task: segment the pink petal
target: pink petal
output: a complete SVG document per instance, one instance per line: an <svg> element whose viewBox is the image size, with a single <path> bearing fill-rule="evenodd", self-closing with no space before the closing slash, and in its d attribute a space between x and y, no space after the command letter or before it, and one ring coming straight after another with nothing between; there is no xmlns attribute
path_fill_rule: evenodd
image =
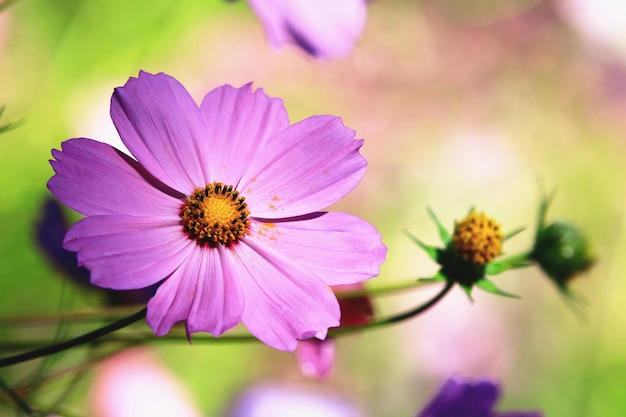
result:
<svg viewBox="0 0 626 417"><path fill-rule="evenodd" d="M366 18L366 6L364 0L247 0L251 7L256 13L263 24L272 45L276 47L281 47L288 43L295 44L311 55L321 58L330 58L347 56L351 52L354 44L364 29Z"/></svg>
<svg viewBox="0 0 626 417"><path fill-rule="evenodd" d="M258 240L261 244L271 247L316 274L328 285L336 285L360 282L378 275L380 265L384 262L387 248L381 241L381 236L371 224L354 216L342 213L329 212L313 214L289 221L263 222L252 220L249 238Z"/></svg>
<svg viewBox="0 0 626 417"><path fill-rule="evenodd" d="M126 214L142 216L147 215L177 215L182 203L173 190L167 190L144 170L138 163L109 145L88 139L80 138L63 142L61 151L53 150L52 155L57 159L50 162L56 173L48 182L49 189L59 200L73 209L85 215Z"/></svg>
<svg viewBox="0 0 626 417"><path fill-rule="evenodd" d="M163 73L154 75L141 71L138 78L132 78L122 87L116 88L111 100L111 116L123 142L140 163L154 176L169 186L178 190L188 196L196 187L206 185L210 181L206 170L210 149L204 125L197 105L187 91L177 80Z"/></svg>
<svg viewBox="0 0 626 417"><path fill-rule="evenodd" d="M313 338L299 342L295 354L298 364L303 375L321 380L325 380L331 375L335 361L335 343L333 339L321 340Z"/></svg>
<svg viewBox="0 0 626 417"><path fill-rule="evenodd" d="M209 177L210 182L217 181L236 186L239 182L250 162L265 145L267 141L289 126L289 119L281 99L270 98L260 89L252 92L250 83L240 88L234 88L228 85L217 88L207 94L202 103L201 110L207 130L207 135L210 139Z"/></svg>
<svg viewBox="0 0 626 417"><path fill-rule="evenodd" d="M279 350L292 351L296 348L298 339L306 339L312 337L324 338L328 328L338 326L340 313L338 303L331 289L322 282L316 275L301 267L284 256L252 239L245 239L232 247L236 259L232 262L233 271L237 270L246 301L242 320L252 334L266 344Z"/></svg>
<svg viewBox="0 0 626 417"><path fill-rule="evenodd" d="M78 262L91 270L91 282L97 286L121 290L147 287L165 278L183 263L194 244L183 232L177 217L169 219L127 216L91 216L81 220L70 228L65 238L64 247L69 250L78 252Z"/></svg>
<svg viewBox="0 0 626 417"><path fill-rule="evenodd" d="M248 203L248 207L253 217L280 218L297 216L321 210L333 204L354 189L363 176L367 162L359 153L359 148L363 145L363 140L355 140L355 132L343 125L340 118L329 116L313 116L289 127L266 145L262 154L253 160L241 183L240 190Z"/></svg>
<svg viewBox="0 0 626 417"><path fill-rule="evenodd" d="M239 277L234 274L227 260L229 257L228 250L222 247L214 248L203 248L195 246L189 257L185 261L159 288L155 296L149 301L147 320L157 336L166 334L176 322L186 320L187 329L189 333L204 331L218 336L238 324L241 318L244 306L243 295L238 281Z"/></svg>

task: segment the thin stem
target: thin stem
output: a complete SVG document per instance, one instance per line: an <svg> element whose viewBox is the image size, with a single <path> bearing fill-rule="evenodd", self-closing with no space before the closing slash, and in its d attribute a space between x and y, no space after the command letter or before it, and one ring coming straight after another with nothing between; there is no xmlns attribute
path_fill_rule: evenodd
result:
<svg viewBox="0 0 626 417"><path fill-rule="evenodd" d="M57 325L60 320L65 320L73 323L82 322L101 321L104 319L114 319L128 315L135 311L138 306L124 306L122 307L103 307L96 310L80 310L50 314L26 315L0 318L0 327L13 326L36 325Z"/></svg>
<svg viewBox="0 0 626 417"><path fill-rule="evenodd" d="M81 310L51 314L29 315L17 316L0 318L0 327L17 326L21 327L27 325L38 326L57 325L60 320L66 320L67 324L97 321L104 319L114 319L131 313L133 307L123 306L125 307L104 307L97 310L81 311ZM353 298L365 296L369 296L386 295L423 287L429 284L413 279L409 281L359 290L343 291L335 295L339 298Z"/></svg>
<svg viewBox="0 0 626 417"><path fill-rule="evenodd" d="M442 299L450 290L454 286L454 282L447 282L440 292L435 295L432 299L421 305L408 311L359 326L335 328L329 330L329 335L334 336L341 336L354 333L403 321L414 317L424 312L429 309ZM122 342L131 343L157 343L178 342L183 340L187 341L187 336L184 334L178 334L174 331L167 335L156 337L151 333L128 335L112 335L101 341L108 343L118 343ZM197 335L193 337L192 343L239 343L258 342L257 338L249 334L227 334L217 338L210 336ZM16 342L7 347L16 348L30 346L37 346L46 342L31 341L29 342Z"/></svg>
<svg viewBox="0 0 626 417"><path fill-rule="evenodd" d="M36 358L59 352L81 344L88 343L124 327L144 317L146 313L145 308L136 314L127 318L115 322L110 325L66 342L38 349L8 358L0 359L0 367L8 366ZM341 336L396 323L412 318L428 310L441 300L454 286L454 282L447 282L440 292L423 304L405 312L378 320L364 325L338 328L329 329L329 336ZM117 336L113 335L101 341L108 343L157 343L176 342L187 339L186 334L176 334L172 332L167 335L156 337L151 333ZM218 338L200 335L193 337L192 342L205 343L237 343L258 342L257 338L249 334L229 334ZM2 348L7 349L16 349L42 345L46 342L32 341L14 342L9 345L5 344Z"/></svg>
<svg viewBox="0 0 626 417"><path fill-rule="evenodd" d="M351 333L368 328L372 328L379 327L396 323L412 318L425 312L436 304L451 290L455 283L452 281L447 281L445 287L432 298L423 304L405 312L375 321L361 326L357 326L331 329L328 333L333 336Z"/></svg>
<svg viewBox="0 0 626 417"><path fill-rule="evenodd" d="M92 342L104 336L127 326L145 318L147 312L147 308L143 308L142 310L128 317L121 319L101 328L67 341L33 350L20 354L0 359L0 368L9 366L46 356L58 353L83 344Z"/></svg>

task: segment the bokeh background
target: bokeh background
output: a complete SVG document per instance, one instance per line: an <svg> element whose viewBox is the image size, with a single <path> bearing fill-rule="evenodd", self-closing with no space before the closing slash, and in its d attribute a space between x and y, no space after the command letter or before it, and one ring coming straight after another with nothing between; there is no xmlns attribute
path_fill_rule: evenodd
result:
<svg viewBox="0 0 626 417"><path fill-rule="evenodd" d="M351 401L372 417L413 416L448 374L501 379L505 390L501 408L544 409L547 416L626 416L626 279L626 234L624 226L626 176L626 8L621 0L381 0L369 2L367 29L348 59L318 62L292 47L277 51L268 46L262 27L244 2L152 0L17 0L0 12L0 104L7 106L0 124L21 120L21 126L0 136L0 348L11 341L75 336L95 325L19 324L12 317L94 309L102 305L101 295L75 287L43 257L33 237L48 191L50 150L70 137L89 137L113 143L118 139L108 115L111 92L140 70L166 72L181 81L198 101L212 88L226 83L238 86L250 81L272 96L283 98L293 122L317 114L337 114L366 141L362 151L369 161L367 175L358 188L333 209L348 211L377 225L390 252L380 276L367 284L372 288L433 274L437 267L401 233L405 228L430 243L437 243L437 234L425 211L429 205L450 228L472 205L497 218L506 230L526 225L529 229L506 244L510 254L530 247L542 183L558 192L548 217L569 219L585 230L599 259L593 270L576 280L572 286L589 301L583 321L575 316L551 283L535 268L513 271L494 278L499 287L522 296L521 300L504 299L476 290L473 304L458 288L430 312L409 322L338 340L336 373L322 385L300 375L292 355L259 344L153 343L149 349L186 390L193 405L205 416L222 416L240 390L264 381L337 394ZM62 396L58 411L73 416L95 415L92 380L99 369L93 364L79 366L91 353L78 350L49 362L43 370L50 378L27 394L33 404L44 409ZM433 288L376 298L377 313L384 315L407 308L429 297ZM0 377L10 384L26 381L40 368L34 363L0 370ZM0 395L0 415L14 415L14 408ZM74 365L84 378L76 379L58 371Z"/></svg>

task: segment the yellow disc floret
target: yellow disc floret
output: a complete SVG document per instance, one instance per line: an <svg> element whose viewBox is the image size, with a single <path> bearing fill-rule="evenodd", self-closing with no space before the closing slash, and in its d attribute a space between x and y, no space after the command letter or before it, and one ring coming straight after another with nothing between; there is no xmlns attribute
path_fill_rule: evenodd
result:
<svg viewBox="0 0 626 417"><path fill-rule="evenodd" d="M505 236L501 231L500 226L494 219L488 217L482 212L471 211L466 218L456 223L452 241L457 253L461 258L474 264L479 264L483 265L488 263L497 257L502 252L502 242Z"/></svg>
<svg viewBox="0 0 626 417"><path fill-rule="evenodd" d="M186 200L181 209L181 223L184 230L188 235L190 239L196 240L198 244L215 247L219 244L228 246L236 242L244 236L248 231L250 224L248 217L250 213L245 202L245 198L239 195L238 191L234 190L232 186L227 186L219 182L215 182L202 188L197 188Z"/></svg>

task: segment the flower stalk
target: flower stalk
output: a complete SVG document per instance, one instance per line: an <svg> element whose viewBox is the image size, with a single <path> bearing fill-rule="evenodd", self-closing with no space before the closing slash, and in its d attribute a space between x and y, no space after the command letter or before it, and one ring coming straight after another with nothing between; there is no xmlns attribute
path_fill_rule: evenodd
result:
<svg viewBox="0 0 626 417"><path fill-rule="evenodd" d="M4 343L0 348L7 350L11 350L35 348L20 354L0 359L0 368L17 364L58 353L78 346L92 343L116 331L135 323L146 316L145 308L136 313L121 319L103 327L80 336L60 343L49 345L47 341L31 341ZM410 319L423 313L439 302L449 291L454 286L448 282L440 291L424 303L408 311L376 320L366 324L347 327L330 329L329 336L342 336L381 327ZM130 335L113 335L99 341L101 343L146 343L187 341L187 335L183 333L179 334L172 333L156 338L150 333ZM206 336L196 336L193 341L203 343L222 343L259 342L252 334L226 334L219 338ZM384 288L388 291L398 291L402 288L413 288L420 284L409 286L406 283L402 286ZM346 294L353 297L361 291Z"/></svg>
<svg viewBox="0 0 626 417"><path fill-rule="evenodd" d="M146 308L132 315L114 322L108 325L77 337L66 341L25 352L20 354L0 359L0 368L9 366L51 355L70 349L74 347L90 343L100 338L118 330L128 326L146 317Z"/></svg>

